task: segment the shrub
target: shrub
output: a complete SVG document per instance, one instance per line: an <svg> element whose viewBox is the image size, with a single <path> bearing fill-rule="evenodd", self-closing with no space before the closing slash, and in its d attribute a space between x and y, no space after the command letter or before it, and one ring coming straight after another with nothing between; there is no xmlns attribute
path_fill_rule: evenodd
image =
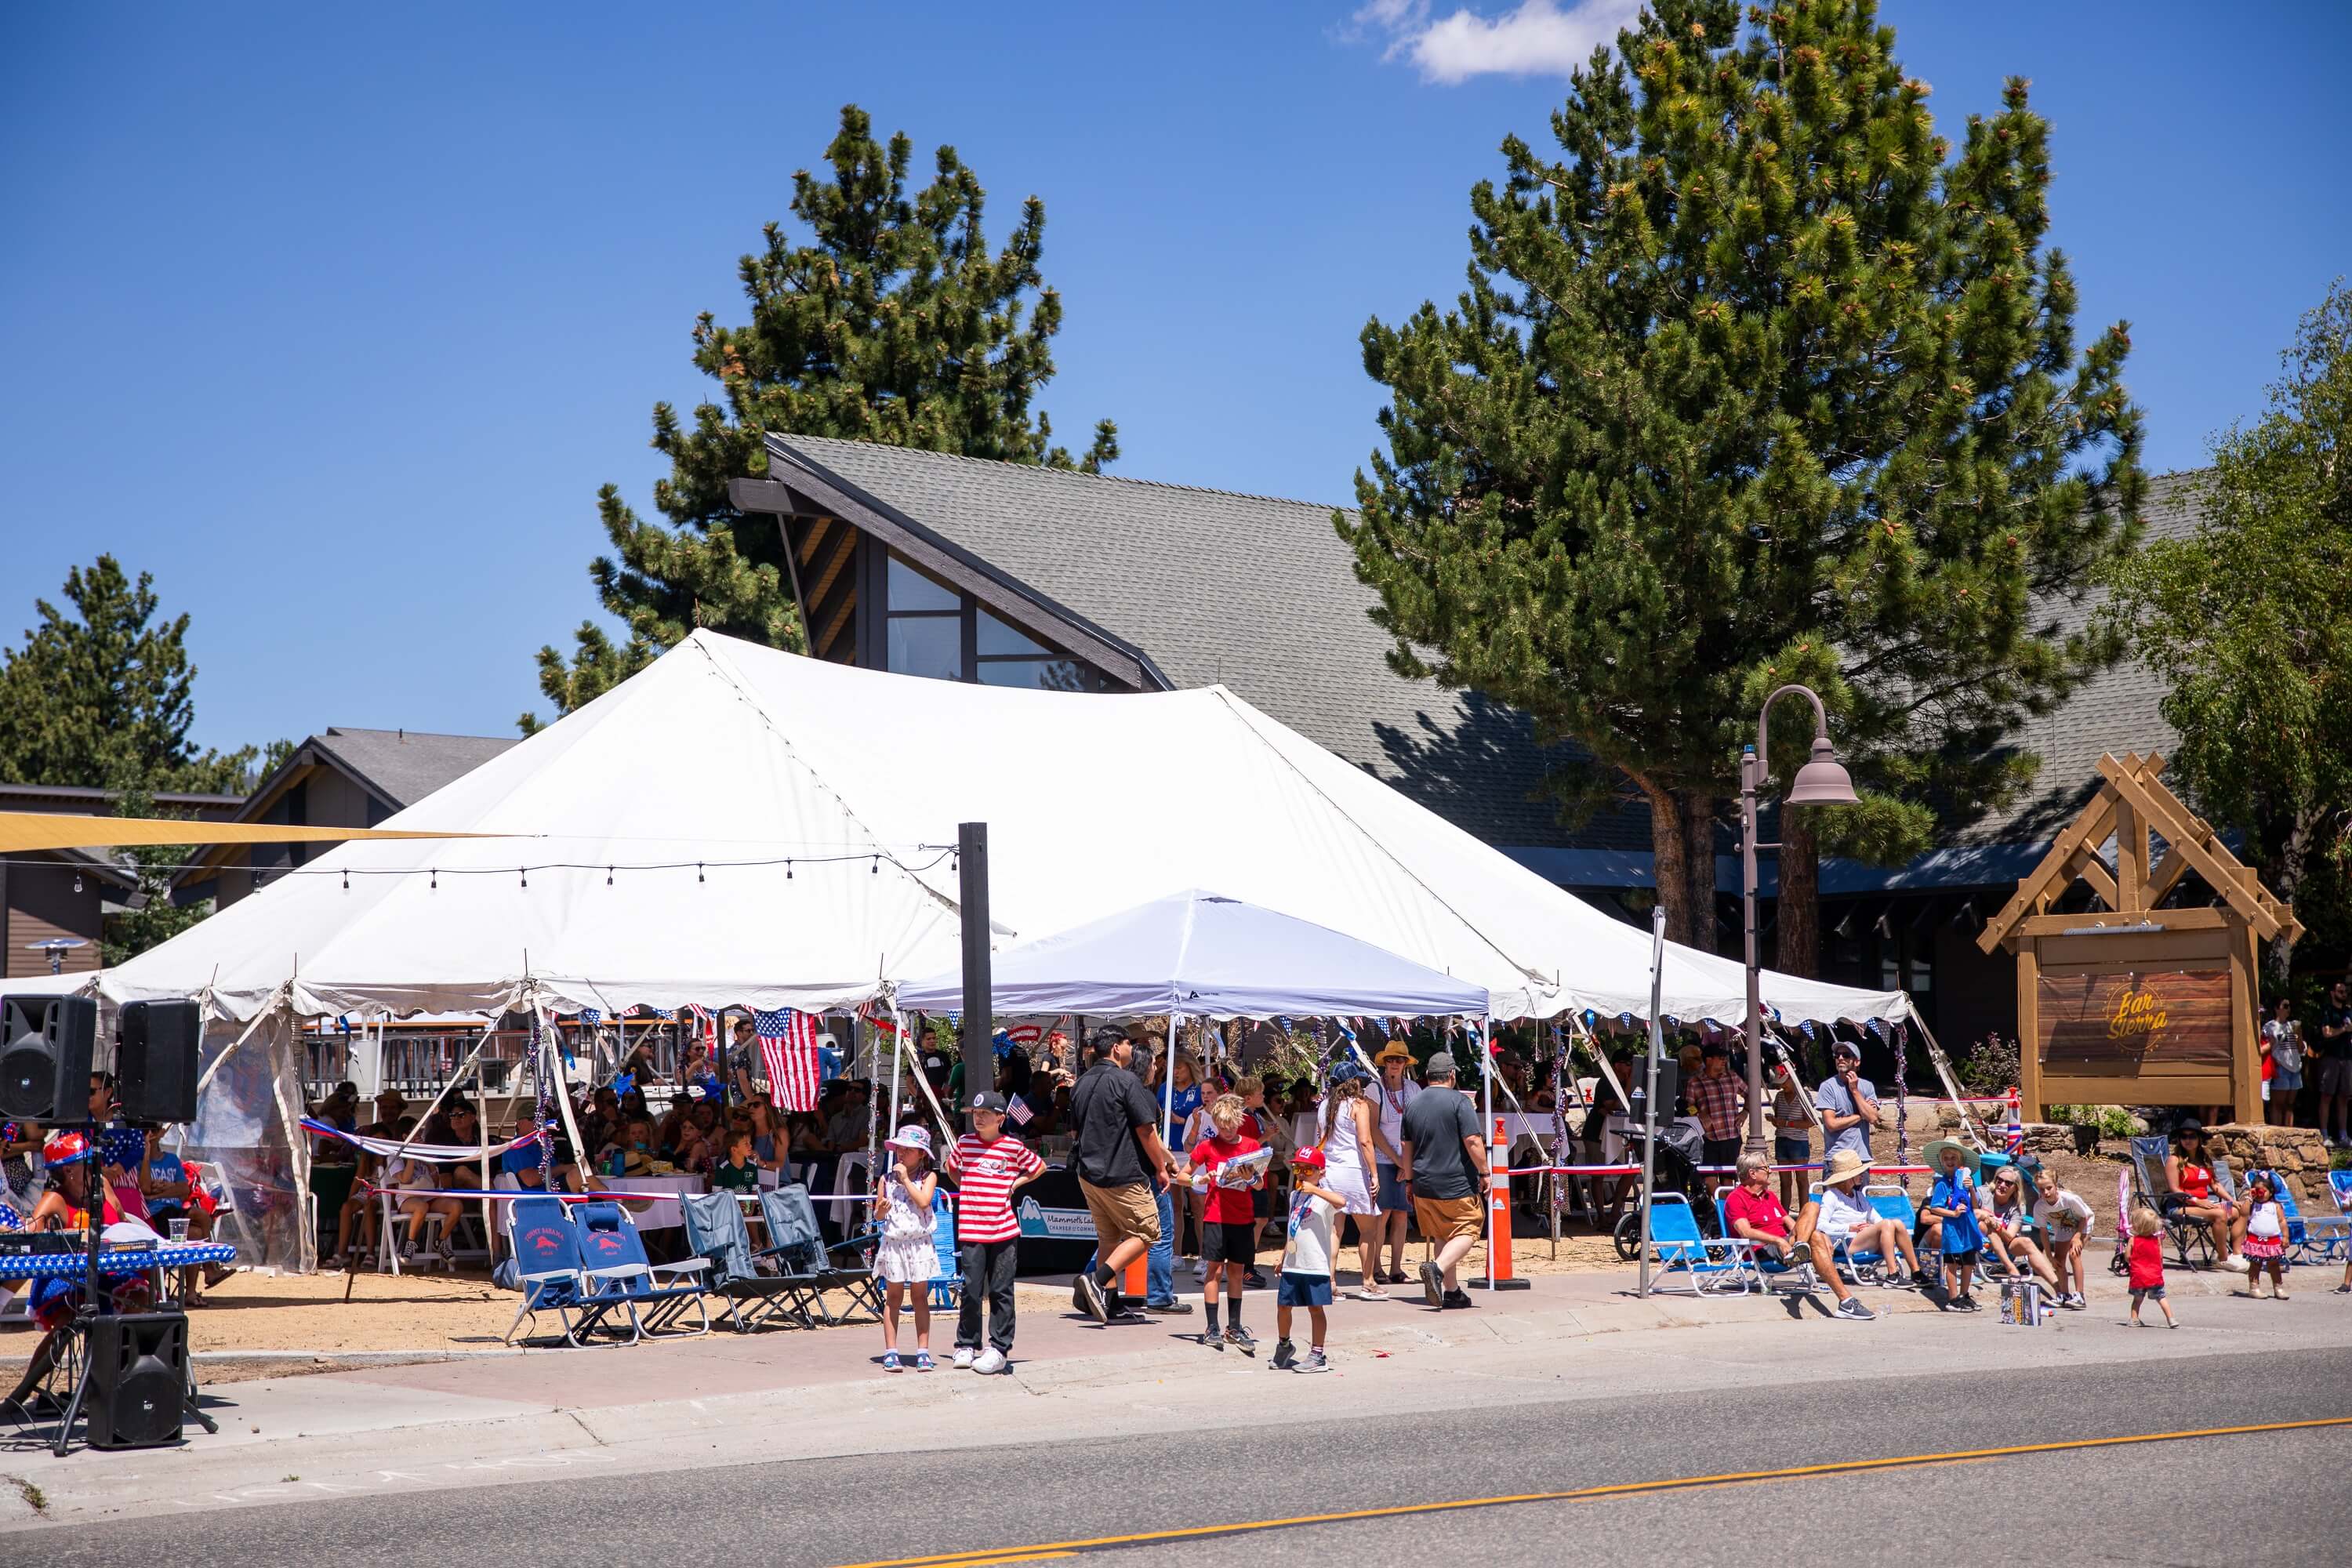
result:
<svg viewBox="0 0 2352 1568"><path fill-rule="evenodd" d="M1961 1086L1974 1095L1993 1096L2004 1093L2019 1083L2021 1069L2020 1042L2013 1038L2005 1039L1996 1032L1973 1043L1954 1067Z"/></svg>

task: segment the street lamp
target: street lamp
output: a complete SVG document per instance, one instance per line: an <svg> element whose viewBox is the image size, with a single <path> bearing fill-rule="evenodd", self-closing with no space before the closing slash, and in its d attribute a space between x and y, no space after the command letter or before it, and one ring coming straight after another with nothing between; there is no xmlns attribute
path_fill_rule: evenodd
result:
<svg viewBox="0 0 2352 1568"><path fill-rule="evenodd" d="M1816 729L1809 761L1799 769L1783 798L1784 805L1850 805L1858 798L1828 736L1825 708L1818 695L1801 683L1779 687L1766 698L1759 712L1756 743L1743 751L1740 766L1742 827L1742 884L1747 1014L1747 1087L1748 1119L1746 1152L1759 1154L1768 1153L1763 1081L1760 970L1758 949L1758 850L1780 846L1759 844L1758 837L1758 791L1769 764L1768 719L1773 703L1785 694L1801 693L1812 706Z"/></svg>
<svg viewBox="0 0 2352 1568"><path fill-rule="evenodd" d="M28 951L42 952L47 956L49 965L49 973L54 976L61 973L63 962L67 953L87 944L87 940L58 937L26 944Z"/></svg>

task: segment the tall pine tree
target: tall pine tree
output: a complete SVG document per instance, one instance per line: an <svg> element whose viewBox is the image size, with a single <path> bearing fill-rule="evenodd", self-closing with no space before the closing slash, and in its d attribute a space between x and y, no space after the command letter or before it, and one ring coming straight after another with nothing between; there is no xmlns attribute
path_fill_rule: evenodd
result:
<svg viewBox="0 0 2352 1568"><path fill-rule="evenodd" d="M63 589L70 613L42 598L35 601L39 624L26 632L24 645L0 654L0 781L125 790L239 793L252 786L255 747L226 753L197 749L190 741L195 670L184 648L188 615L161 621L151 574L130 580L115 558L102 552L89 568L71 568Z"/></svg>
<svg viewBox="0 0 2352 1568"><path fill-rule="evenodd" d="M740 515L728 502L728 480L765 472L764 432L839 437L1010 461L1097 470L1118 456L1115 425L1103 419L1082 458L1054 443L1050 421L1031 405L1055 370L1050 343L1063 323L1060 296L1041 280L1045 206L1032 195L1006 245L992 252L983 227L984 191L950 146L938 149L931 184L909 195L910 141L902 133L879 145L863 110L848 105L826 153L830 177L796 172L791 210L808 232L804 243L772 222L761 249L740 261L751 321L727 328L704 312L693 329L694 363L720 384L725 401L698 405L689 428L668 403L656 405L652 445L673 463L654 496L664 522L642 520L610 484L599 493L599 512L613 552L589 568L604 606L630 628L618 646L592 621L581 625L570 660L551 647L539 653L541 690L560 712L591 700L699 626L782 647L803 647L773 519Z"/></svg>
<svg viewBox="0 0 2352 1568"><path fill-rule="evenodd" d="M1572 742L1591 760L1559 781L1572 814L1629 792L1649 804L1659 890L1677 940L1714 946L1714 837L1759 700L1783 679L1815 685L1867 795L1864 805L1784 823L1780 963L1803 973L1814 963L1813 829L1847 851L1895 858L1922 847L1937 825L2008 799L2033 766L1996 742L2116 654L2114 637L2062 630L2049 605L2082 593L2137 526L2139 419L2119 380L2128 340L2119 324L2076 355L2074 286L2062 256L2045 247L2048 131L2016 79L1954 156L1867 0L1795 0L1743 14L1732 0L1655 0L1610 52L1598 50L1551 121L1559 157L1506 140L1507 181L1475 187L1468 286L1454 308L1364 330L1365 365L1391 395L1354 522L1339 517L1402 672L1482 690L1530 711L1546 738ZM1780 716L1793 752L1811 731L1793 710Z"/></svg>

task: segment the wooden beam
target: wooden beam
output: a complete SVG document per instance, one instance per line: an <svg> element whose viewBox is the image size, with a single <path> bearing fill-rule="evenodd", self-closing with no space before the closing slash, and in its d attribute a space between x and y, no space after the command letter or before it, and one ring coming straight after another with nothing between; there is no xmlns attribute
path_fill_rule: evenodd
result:
<svg viewBox="0 0 2352 1568"><path fill-rule="evenodd" d="M2147 824L2127 801L2117 805L2116 876L2117 897L2112 905L2121 913L2138 915L2147 907L2145 889L2148 873Z"/></svg>
<svg viewBox="0 0 2352 1568"><path fill-rule="evenodd" d="M2030 942L2021 945L2018 953L2017 998L2021 1112L2022 1119L2038 1123L2044 1120L2041 1030L2039 1021L2039 963L2035 944Z"/></svg>
<svg viewBox="0 0 2352 1568"><path fill-rule="evenodd" d="M2086 846L2077 851L2065 867L2069 880L2080 879L2087 883L2105 902L2108 910L2121 913L2137 912L2126 910L2116 884L2095 848Z"/></svg>
<svg viewBox="0 0 2352 1568"><path fill-rule="evenodd" d="M2104 921L2096 913L2044 915L2030 917L2019 924L2020 936L2048 936L2072 931L2088 931L2105 925L2108 930L2122 931L2129 924L2148 923L2167 931L2211 931L2239 923L2240 918L2232 911L2210 907L2142 911L2138 916L2112 918Z"/></svg>
<svg viewBox="0 0 2352 1568"><path fill-rule="evenodd" d="M746 513L766 513L790 518L814 518L827 515L824 510L783 482L771 479L735 478L729 480L729 502L739 511Z"/></svg>
<svg viewBox="0 0 2352 1568"><path fill-rule="evenodd" d="M2110 756L2102 758L2098 769L2121 797L2174 844L2189 862L2265 941L2278 936L2281 927L2278 917L2247 891L2236 872L2242 868L2224 848L2217 856L2205 841L2210 826L2190 819L2169 792L2133 775Z"/></svg>
<svg viewBox="0 0 2352 1568"><path fill-rule="evenodd" d="M2042 901L2060 891L2074 879L2069 866L2076 852L2087 845L2094 854L2108 834L2114 813L2114 792L2103 787L2068 826L2060 833L2038 866L2019 882L2017 892L1988 923L1977 939L1980 951L1989 954L2010 937L2016 923L2046 906Z"/></svg>

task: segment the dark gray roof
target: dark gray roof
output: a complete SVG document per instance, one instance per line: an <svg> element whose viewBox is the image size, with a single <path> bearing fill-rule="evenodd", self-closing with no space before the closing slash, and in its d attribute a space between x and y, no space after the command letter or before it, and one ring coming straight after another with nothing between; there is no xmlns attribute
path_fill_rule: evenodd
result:
<svg viewBox="0 0 2352 1568"><path fill-rule="evenodd" d="M2018 729L2010 741L2042 759L2033 790L2019 805L1973 825L1964 837L1972 844L2045 840L2071 821L2097 787L2097 762L2103 753L2158 751L2168 755L2179 737L2158 711L2166 689L2158 676L2130 657L2085 684L2061 708ZM2200 522L2198 490L2209 475L2207 469L2161 475L2149 480L2143 505L2144 541L2186 538L2195 531ZM2065 630L2079 629L2105 600L2104 593L2094 593L2079 605L2054 605L2054 616Z"/></svg>
<svg viewBox="0 0 2352 1568"><path fill-rule="evenodd" d="M1276 719L1494 844L1541 846L1570 843L1539 789L1546 760L1524 715L1470 695L1399 678L1383 662L1391 641L1366 616L1377 598L1354 574L1352 552L1333 529L1332 506L818 437L770 438L1140 650L1181 689L1223 683ZM1647 830L1639 818L1609 817L1575 835L1573 842L1647 847Z"/></svg>
<svg viewBox="0 0 2352 1568"><path fill-rule="evenodd" d="M307 743L331 755L348 772L397 809L409 806L516 744L517 737L487 737L413 731L331 727Z"/></svg>

